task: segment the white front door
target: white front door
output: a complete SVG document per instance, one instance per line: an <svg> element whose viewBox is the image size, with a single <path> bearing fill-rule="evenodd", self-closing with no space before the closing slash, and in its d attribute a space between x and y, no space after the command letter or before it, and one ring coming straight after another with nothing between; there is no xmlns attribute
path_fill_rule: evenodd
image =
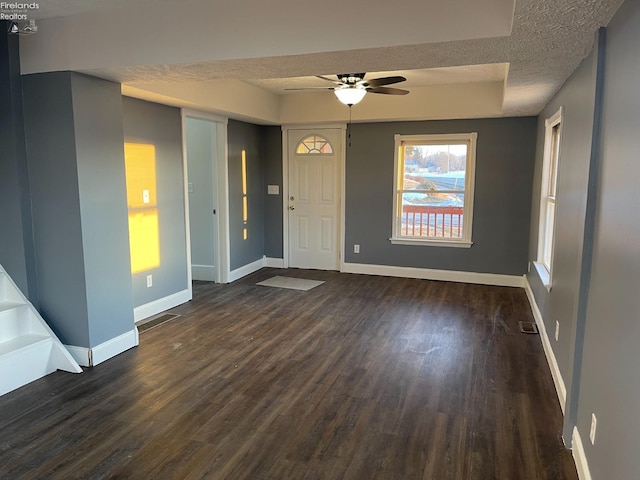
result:
<svg viewBox="0 0 640 480"><path fill-rule="evenodd" d="M343 139L343 130L338 128L326 129L288 130L289 187L288 210L288 221L289 267L329 270L340 270L340 186Z"/></svg>

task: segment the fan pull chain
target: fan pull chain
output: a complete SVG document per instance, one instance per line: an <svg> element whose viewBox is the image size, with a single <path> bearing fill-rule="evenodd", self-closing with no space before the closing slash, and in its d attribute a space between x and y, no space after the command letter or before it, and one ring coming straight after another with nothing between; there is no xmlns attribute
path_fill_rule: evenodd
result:
<svg viewBox="0 0 640 480"><path fill-rule="evenodd" d="M349 121L347 127L348 146L350 149L351 145L351 131L352 109L352 105L348 105L349 107Z"/></svg>

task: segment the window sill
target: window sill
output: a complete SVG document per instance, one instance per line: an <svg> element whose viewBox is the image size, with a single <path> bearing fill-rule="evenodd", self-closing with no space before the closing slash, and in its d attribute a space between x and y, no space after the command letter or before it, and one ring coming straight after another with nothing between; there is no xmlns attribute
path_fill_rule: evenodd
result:
<svg viewBox="0 0 640 480"><path fill-rule="evenodd" d="M551 276L545 265L539 262L532 262L537 273L542 283L549 292L551 289Z"/></svg>
<svg viewBox="0 0 640 480"><path fill-rule="evenodd" d="M391 238L389 239L392 244L407 245L431 246L440 247L465 248L470 248L474 242L448 241L426 240L413 239L405 238Z"/></svg>

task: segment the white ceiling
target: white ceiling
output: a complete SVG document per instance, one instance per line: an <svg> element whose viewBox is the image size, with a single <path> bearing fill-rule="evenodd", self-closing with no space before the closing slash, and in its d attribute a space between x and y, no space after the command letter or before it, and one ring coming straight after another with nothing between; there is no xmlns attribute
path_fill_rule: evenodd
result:
<svg viewBox="0 0 640 480"><path fill-rule="evenodd" d="M39 34L21 38L21 60L23 73L72 69L123 83L138 96L163 98L165 103L198 108L199 100L193 95L195 83L204 91L207 83L219 86L222 80L246 83L282 98L296 96L284 89L326 85L313 76L366 71L369 78L391 75L404 75L408 82L396 86L403 88L474 85L501 82L502 109L487 111L486 116L536 115L592 48L595 30L607 24L623 0L515 0L463 0L399 0L377 4L361 1L324 0L321 4L307 0L234 0L184 0L180 3L166 0L40 0L40 8L32 17L38 17ZM216 105L203 94L201 108L216 112Z"/></svg>

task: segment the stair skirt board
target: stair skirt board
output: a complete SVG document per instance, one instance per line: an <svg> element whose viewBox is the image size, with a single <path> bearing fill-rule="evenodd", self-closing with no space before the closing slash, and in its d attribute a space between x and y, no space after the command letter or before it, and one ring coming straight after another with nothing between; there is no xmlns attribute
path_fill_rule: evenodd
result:
<svg viewBox="0 0 640 480"><path fill-rule="evenodd" d="M37 311L22 293L0 264L0 396L53 372L57 369L80 374L83 370L73 358Z"/></svg>

